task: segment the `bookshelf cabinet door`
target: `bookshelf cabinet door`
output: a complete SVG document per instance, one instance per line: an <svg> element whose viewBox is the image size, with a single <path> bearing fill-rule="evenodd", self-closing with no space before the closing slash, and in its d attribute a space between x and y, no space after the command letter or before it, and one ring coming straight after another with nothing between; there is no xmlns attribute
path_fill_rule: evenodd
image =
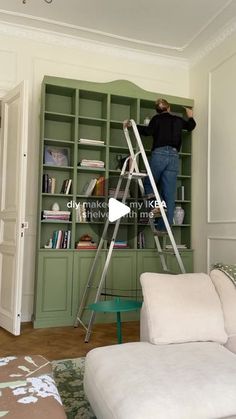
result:
<svg viewBox="0 0 236 419"><path fill-rule="evenodd" d="M161 263L157 250L148 251L144 250L139 250L137 253L137 286L138 290L141 290L140 277L141 274L147 272L155 272L153 273L162 272L162 270L163 272Z"/></svg>
<svg viewBox="0 0 236 419"><path fill-rule="evenodd" d="M73 325L73 320L71 307L72 293L72 276L73 256L73 252L64 251L56 252L52 251L44 252L39 253L37 286L36 301L36 310L35 314L34 327L45 327L56 326Z"/></svg>
<svg viewBox="0 0 236 419"><path fill-rule="evenodd" d="M137 292L136 260L136 252L129 251L123 250L118 250L113 252L108 271L106 281L106 293L108 294L107 299L116 298L111 296L120 296L120 298L131 299L138 299ZM132 312L126 312L122 313L122 320L126 321L139 319L139 311L134 311ZM107 317L107 320L114 321L114 315L109 314Z"/></svg>
<svg viewBox="0 0 236 419"><path fill-rule="evenodd" d="M180 254L182 260L185 268L186 272L189 273L193 272L193 251L188 250L186 251L181 251ZM168 255L167 258L167 264L170 270L174 272L179 272L179 266L177 260L174 255Z"/></svg>

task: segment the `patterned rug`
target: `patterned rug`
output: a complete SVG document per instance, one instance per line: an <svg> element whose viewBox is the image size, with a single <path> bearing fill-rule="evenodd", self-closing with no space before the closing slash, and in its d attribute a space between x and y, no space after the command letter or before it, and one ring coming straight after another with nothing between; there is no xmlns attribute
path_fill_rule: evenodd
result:
<svg viewBox="0 0 236 419"><path fill-rule="evenodd" d="M96 419L92 411L88 401L86 400L83 388L84 364L85 358L76 358L74 359L70 359L55 361L52 362L53 372L55 381L63 403L68 419Z"/></svg>

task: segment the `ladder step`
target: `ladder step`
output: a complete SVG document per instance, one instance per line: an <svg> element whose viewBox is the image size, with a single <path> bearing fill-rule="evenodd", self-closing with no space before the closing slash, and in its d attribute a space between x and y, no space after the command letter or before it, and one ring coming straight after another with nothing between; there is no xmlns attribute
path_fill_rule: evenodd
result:
<svg viewBox="0 0 236 419"><path fill-rule="evenodd" d="M168 250L163 249L157 253L162 254L175 255L174 251L172 250L170 251Z"/></svg>
<svg viewBox="0 0 236 419"><path fill-rule="evenodd" d="M167 231L162 231L154 230L153 232L154 236L165 237L169 234L168 233Z"/></svg>
<svg viewBox="0 0 236 419"><path fill-rule="evenodd" d="M147 173L141 172L133 172L132 174L131 172L132 177L137 179L141 179L146 177L148 176ZM122 177L125 178L127 178L130 174L131 173L129 172L125 172Z"/></svg>

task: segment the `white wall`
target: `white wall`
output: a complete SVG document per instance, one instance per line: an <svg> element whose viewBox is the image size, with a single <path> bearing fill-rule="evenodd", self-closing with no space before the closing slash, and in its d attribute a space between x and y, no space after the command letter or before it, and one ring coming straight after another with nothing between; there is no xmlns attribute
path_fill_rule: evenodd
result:
<svg viewBox="0 0 236 419"><path fill-rule="evenodd" d="M169 59L113 47L107 47L89 42L80 41L70 37L65 37L58 35L1 23L0 28L0 39L1 43L0 52L0 96L23 79L28 79L30 84L29 147L29 159L27 197L27 219L29 223L29 228L26 232L26 245L24 273L24 281L22 315L24 321L30 320L33 309L33 299L35 270L36 222L38 187L39 124L40 110L40 89L43 76L47 75L100 82L106 82L118 79L124 79L132 81L144 89L172 95L189 97L189 72L185 63L177 60Z"/></svg>
<svg viewBox="0 0 236 419"><path fill-rule="evenodd" d="M190 69L190 93L195 101L195 113L197 124L193 137L193 232L193 247L195 251L195 271L207 271L211 265L217 262L230 263L236 263L236 125L236 113L235 109L236 87L236 35L234 34L213 50L200 62Z"/></svg>

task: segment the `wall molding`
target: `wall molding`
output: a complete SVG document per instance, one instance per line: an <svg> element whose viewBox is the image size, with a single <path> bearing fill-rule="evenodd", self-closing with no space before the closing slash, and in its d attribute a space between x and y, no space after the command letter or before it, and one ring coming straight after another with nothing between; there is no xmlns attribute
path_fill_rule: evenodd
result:
<svg viewBox="0 0 236 419"><path fill-rule="evenodd" d="M200 47L196 48L196 52L191 53L192 44L199 36L219 14L218 11L206 25L185 44L180 47L154 43L120 36L71 24L14 12L12 12L0 9L0 34L5 34L11 36L23 37L31 40L44 42L48 44L59 45L72 48L84 48L87 50L103 52L109 54L126 57L130 59L136 59L147 60L151 62L157 60L160 64L160 61L168 62L178 66L191 67L195 65L236 32L236 18L234 18L214 35L210 40L202 43ZM9 22L5 19L17 19L21 23ZM225 9L233 0L229 0L227 4L223 6L221 11ZM45 28L40 28L36 25L44 24ZM123 45L118 45L117 41L123 41ZM65 32L70 30L71 34ZM156 47L156 51L152 50Z"/></svg>
<svg viewBox="0 0 236 419"><path fill-rule="evenodd" d="M209 274L210 268L210 260L211 240L215 240L224 241L222 240L235 241L236 243L236 236L208 236L207 239L207 270ZM225 262L223 261L217 261L220 262Z"/></svg>
<svg viewBox="0 0 236 419"><path fill-rule="evenodd" d="M221 61L213 68L209 71L208 76L208 132L207 137L208 135L207 146L207 220L208 224L229 224L236 223L236 219L211 219L211 199L210 195L211 187L211 162L212 140L211 136L212 132L211 128L212 110L212 103L211 99L212 89L213 88L212 83L212 76L214 72L233 57L236 56L236 53L229 56Z"/></svg>
<svg viewBox="0 0 236 419"><path fill-rule="evenodd" d="M27 39L33 41L42 42L46 44L69 48L79 48L88 52L97 53L101 53L118 58L125 58L131 61L140 61L152 64L166 65L181 68L189 68L188 60L184 58L176 57L154 53L149 51L139 50L134 48L122 47L94 40L87 39L73 35L70 35L54 31L12 23L7 23L3 21L0 21L0 35L4 35L18 38L19 39Z"/></svg>
<svg viewBox="0 0 236 419"><path fill-rule="evenodd" d="M236 30L236 19L235 19L223 27L212 39L205 43L201 48L197 49L197 52L191 55L189 60L189 64L190 68L194 66L208 55L224 42L227 39L235 34Z"/></svg>

